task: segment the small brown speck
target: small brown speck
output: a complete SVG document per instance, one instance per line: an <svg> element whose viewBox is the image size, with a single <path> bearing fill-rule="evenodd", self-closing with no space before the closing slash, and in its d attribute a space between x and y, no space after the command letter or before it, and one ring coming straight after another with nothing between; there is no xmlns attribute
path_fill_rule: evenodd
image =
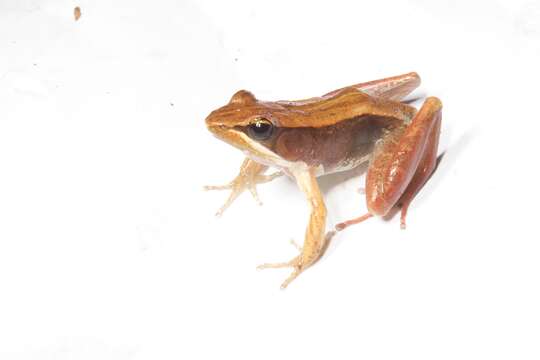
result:
<svg viewBox="0 0 540 360"><path fill-rule="evenodd" d="M80 7L75 7L74 10L74 15L75 21L79 20L79 19L81 16L81 11Z"/></svg>

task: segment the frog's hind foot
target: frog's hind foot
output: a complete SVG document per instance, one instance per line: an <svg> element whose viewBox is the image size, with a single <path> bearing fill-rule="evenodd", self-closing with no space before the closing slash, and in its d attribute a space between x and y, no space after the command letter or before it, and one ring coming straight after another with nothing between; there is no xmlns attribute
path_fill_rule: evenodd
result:
<svg viewBox="0 0 540 360"><path fill-rule="evenodd" d="M373 216L371 213L367 213L363 215L356 218L352 219L339 223L335 226L336 231L341 231L350 226L356 224L360 223L372 217Z"/></svg>

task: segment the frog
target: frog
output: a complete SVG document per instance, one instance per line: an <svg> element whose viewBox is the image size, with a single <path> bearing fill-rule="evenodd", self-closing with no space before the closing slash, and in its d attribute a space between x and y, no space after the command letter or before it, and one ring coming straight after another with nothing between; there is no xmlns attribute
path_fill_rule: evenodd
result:
<svg viewBox="0 0 540 360"><path fill-rule="evenodd" d="M227 104L211 112L205 119L206 127L214 136L240 150L246 155L238 175L226 185L205 187L206 190L231 190L228 199L215 215L220 216L242 192L249 191L257 203L261 203L256 186L284 175L293 179L304 194L309 207L309 218L302 247L297 245L299 254L289 261L261 264L257 269L278 268L291 268L292 272L280 286L284 289L305 270L317 262L323 253L329 236L375 216L384 217L394 208L401 208L400 227L405 230L407 213L411 202L433 173L437 165L437 154L441 128L442 102L436 97L427 97L418 110L405 98L420 85L420 78L416 71L404 74L346 86L317 97L291 101L262 101L246 90L237 91ZM320 176L350 170L368 163L364 189L367 212L359 216L336 224L333 230L327 232L327 209L317 180ZM276 172L267 175L268 168L275 168Z"/></svg>

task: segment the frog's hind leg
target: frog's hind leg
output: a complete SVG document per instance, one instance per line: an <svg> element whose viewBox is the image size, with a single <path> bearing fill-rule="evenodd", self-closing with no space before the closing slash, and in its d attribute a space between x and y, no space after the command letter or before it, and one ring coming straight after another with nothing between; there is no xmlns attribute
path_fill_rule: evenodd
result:
<svg viewBox="0 0 540 360"><path fill-rule="evenodd" d="M351 219L340 223L335 226L336 231L341 231L350 226L353 225L360 223L372 217L373 216L370 212L367 213L356 218Z"/></svg>
<svg viewBox="0 0 540 360"><path fill-rule="evenodd" d="M402 205L401 218L401 227L405 229L407 211L413 198L429 178L435 167L440 129L442 104L439 99L430 96L410 124L392 131L376 147L372 161L369 167L366 179L366 196L368 213L358 218L343 222L336 226L336 230L342 230L348 226L362 221L374 215L384 216L398 203Z"/></svg>
<svg viewBox="0 0 540 360"><path fill-rule="evenodd" d="M442 103L436 97L429 97L425 102L420 110L409 125L387 141L383 140L382 145L376 151L375 156L369 168L366 180L366 194L368 210L372 214L382 216L386 215L395 204L402 203L401 227L404 228L408 208L414 197L428 179L435 167L440 129Z"/></svg>
<svg viewBox="0 0 540 360"><path fill-rule="evenodd" d="M371 96L388 100L401 101L406 96L419 86L421 81L419 75L414 72L409 73L367 82L355 84L350 86L355 88ZM344 89L338 89L323 96L331 96Z"/></svg>
<svg viewBox="0 0 540 360"><path fill-rule="evenodd" d="M401 204L401 213L400 224L402 229L406 229L406 218L408 209L410 204L418 192L431 176L437 165L437 154L439 139L441 124L441 120L440 101L439 103L439 111L434 115L432 128L429 133L424 149L424 153L421 159L413 177L409 183L405 191L398 202Z"/></svg>
<svg viewBox="0 0 540 360"><path fill-rule="evenodd" d="M223 213L242 192L246 190L249 190L255 200L259 205L262 204L260 200L256 189L256 185L268 182L284 174L281 171L268 175L262 174L267 170L267 166L258 163L248 158L246 158L242 164L238 176L228 184L219 186L205 186L204 190L232 190L227 200L221 208L217 211L216 216L221 216Z"/></svg>

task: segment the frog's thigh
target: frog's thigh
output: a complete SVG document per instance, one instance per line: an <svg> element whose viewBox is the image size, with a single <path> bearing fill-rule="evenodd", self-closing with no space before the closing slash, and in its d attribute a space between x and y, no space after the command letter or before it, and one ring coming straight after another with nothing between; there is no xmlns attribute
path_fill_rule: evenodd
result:
<svg viewBox="0 0 540 360"><path fill-rule="evenodd" d="M435 169L437 164L437 151L438 147L441 123L441 112L439 111L437 115L425 147L424 154L418 166L416 171L407 188L398 202L402 204L401 213L401 228L406 228L406 217L408 208L411 202L417 193L427 181Z"/></svg>
<svg viewBox="0 0 540 360"><path fill-rule="evenodd" d="M414 72L382 79L356 84L349 86L355 88L371 96L396 101L400 101L420 85L420 77ZM339 89L326 94L326 96L335 94L344 89Z"/></svg>
<svg viewBox="0 0 540 360"><path fill-rule="evenodd" d="M397 101L401 100L420 85L420 77L415 72L401 75L360 84L355 87L371 96Z"/></svg>
<svg viewBox="0 0 540 360"><path fill-rule="evenodd" d="M435 166L441 118L441 111L442 105L439 99L430 96L425 102L422 107L407 128L399 130L385 138L377 148L366 178L366 195L367 205L370 213L375 215L384 216L401 199L406 208L414 196L429 177Z"/></svg>

